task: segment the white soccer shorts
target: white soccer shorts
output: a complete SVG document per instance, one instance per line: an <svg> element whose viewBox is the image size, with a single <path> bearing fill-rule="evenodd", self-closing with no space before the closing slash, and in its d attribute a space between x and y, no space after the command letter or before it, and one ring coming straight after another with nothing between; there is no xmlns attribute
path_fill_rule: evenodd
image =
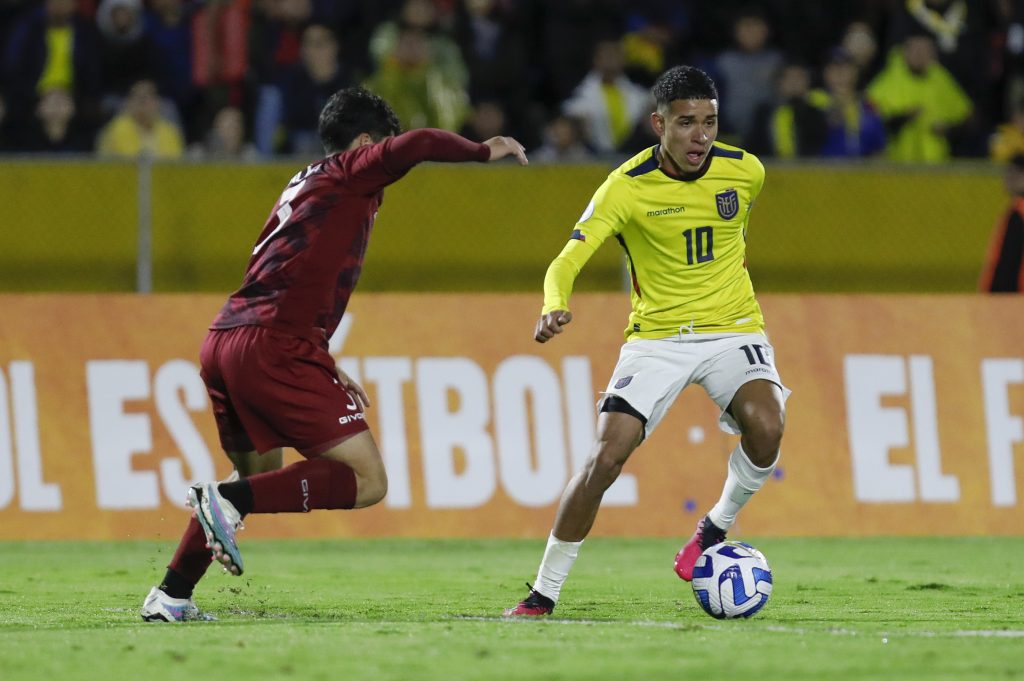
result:
<svg viewBox="0 0 1024 681"><path fill-rule="evenodd" d="M692 383L700 384L721 410L719 425L724 432L740 434L736 423L726 410L740 387L747 382L759 379L770 380L781 387L785 401L791 393L783 384L774 363L774 350L765 335L749 334L683 334L655 340L641 339L624 344L612 376L598 404L599 409L608 396L618 396L646 418L645 437L649 437L682 390Z"/></svg>

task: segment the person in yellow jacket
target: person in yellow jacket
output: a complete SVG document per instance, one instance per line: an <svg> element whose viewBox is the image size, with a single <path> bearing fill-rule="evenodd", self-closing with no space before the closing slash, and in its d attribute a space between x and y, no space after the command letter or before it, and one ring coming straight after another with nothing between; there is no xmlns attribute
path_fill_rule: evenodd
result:
<svg viewBox="0 0 1024 681"><path fill-rule="evenodd" d="M1000 163L1008 163L1016 157L1024 154L1024 100L1017 100L1013 104L1010 120L998 126L989 141L989 155L991 160Z"/></svg>
<svg viewBox="0 0 1024 681"><path fill-rule="evenodd" d="M938 63L933 39L928 34L915 34L908 37L900 47L893 50L885 68L867 87L867 96L885 120L889 140L886 150L887 157L896 161L934 163L949 160L950 154L948 135L950 129L966 121L973 109L971 101L950 73Z"/></svg>
<svg viewBox="0 0 1024 681"><path fill-rule="evenodd" d="M155 84L147 79L135 83L129 91L120 114L114 117L101 131L98 139L97 152L104 157L135 158L145 153L154 158L168 159L181 158L184 150L182 134L176 125L161 116L159 98Z"/></svg>

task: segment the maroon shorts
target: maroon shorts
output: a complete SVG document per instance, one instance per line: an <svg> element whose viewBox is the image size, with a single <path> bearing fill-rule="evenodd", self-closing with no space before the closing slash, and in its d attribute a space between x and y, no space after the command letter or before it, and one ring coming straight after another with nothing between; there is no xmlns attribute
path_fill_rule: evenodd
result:
<svg viewBox="0 0 1024 681"><path fill-rule="evenodd" d="M282 446L293 447L306 457L317 456L341 441L368 428L362 408L357 399L340 385L334 361L326 349L307 340L273 329L256 326L241 326L235 328L209 331L200 352L201 375L210 396L222 446L227 452L267 451Z"/></svg>

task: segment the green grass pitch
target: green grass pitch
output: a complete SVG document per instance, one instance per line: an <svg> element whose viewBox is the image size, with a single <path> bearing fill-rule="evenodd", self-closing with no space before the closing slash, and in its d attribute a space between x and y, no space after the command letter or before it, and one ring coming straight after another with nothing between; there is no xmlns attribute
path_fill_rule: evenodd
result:
<svg viewBox="0 0 1024 681"><path fill-rule="evenodd" d="M242 544L248 573L238 578L211 571L195 594L199 606L221 617L217 623L145 624L137 616L143 597L160 578L173 545L153 542L0 542L0 680L87 679L102 681L173 679L431 680L472 679L657 679L717 681L736 678L844 681L848 679L1024 679L1024 537L1008 538L895 538L793 539L745 538L766 553L775 576L773 600L752 620L716 621L699 610L689 586L676 578L670 566L679 542L661 539L588 539L553 617L542 621L502 621L500 611L525 595L524 581L533 579L543 540L487 540L249 541Z"/></svg>

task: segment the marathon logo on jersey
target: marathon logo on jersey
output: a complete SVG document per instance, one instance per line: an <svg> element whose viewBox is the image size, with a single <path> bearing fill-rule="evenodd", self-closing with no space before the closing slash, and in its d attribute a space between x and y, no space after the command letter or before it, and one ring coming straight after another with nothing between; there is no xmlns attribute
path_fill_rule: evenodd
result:
<svg viewBox="0 0 1024 681"><path fill-rule="evenodd" d="M716 201L718 212L721 218L725 220L729 220L733 218L738 214L739 208L738 192L734 189L729 189L716 194Z"/></svg>
<svg viewBox="0 0 1024 681"><path fill-rule="evenodd" d="M647 211L647 217L657 217L669 215L674 215L685 212L685 206L676 206L655 210Z"/></svg>
<svg viewBox="0 0 1024 681"><path fill-rule="evenodd" d="M635 375L631 375L620 379L614 384L614 389L621 389L627 387L631 382L634 376Z"/></svg>
<svg viewBox="0 0 1024 681"><path fill-rule="evenodd" d="M582 241L586 241L585 235L578 229L572 231L570 239L574 239Z"/></svg>

